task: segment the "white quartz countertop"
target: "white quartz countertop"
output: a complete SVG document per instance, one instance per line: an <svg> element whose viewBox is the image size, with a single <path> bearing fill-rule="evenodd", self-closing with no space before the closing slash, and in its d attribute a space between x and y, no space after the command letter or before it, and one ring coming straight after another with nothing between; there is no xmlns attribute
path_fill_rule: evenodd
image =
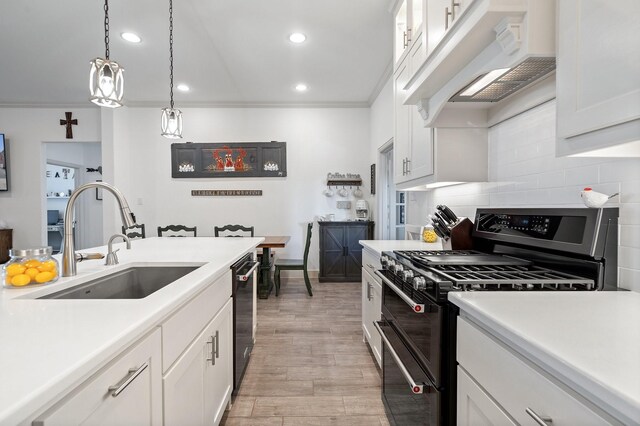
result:
<svg viewBox="0 0 640 426"><path fill-rule="evenodd" d="M427 243L416 240L360 240L359 243L364 247L375 252L379 255L384 251L403 250L442 250L442 244L440 240L435 243Z"/></svg>
<svg viewBox="0 0 640 426"><path fill-rule="evenodd" d="M118 249L119 265L104 267L104 260L92 260L78 263L78 273L76 277L61 278L53 284L19 289L1 288L0 296L0 425L18 424L38 410L54 401L88 378L93 372L105 364L115 355L159 324L187 301L229 270L230 266L245 253L252 251L264 238L226 238L199 237L195 238L152 238L133 240L131 250L126 250L124 243L114 244ZM80 300L32 299L132 266L144 266L154 264L203 266L143 299L127 300ZM106 246L79 251L107 253Z"/></svg>
<svg viewBox="0 0 640 426"><path fill-rule="evenodd" d="M606 411L626 424L640 424L640 292L575 292L567 293L545 292L449 292L448 299L460 307L461 314L471 318L543 369Z"/></svg>

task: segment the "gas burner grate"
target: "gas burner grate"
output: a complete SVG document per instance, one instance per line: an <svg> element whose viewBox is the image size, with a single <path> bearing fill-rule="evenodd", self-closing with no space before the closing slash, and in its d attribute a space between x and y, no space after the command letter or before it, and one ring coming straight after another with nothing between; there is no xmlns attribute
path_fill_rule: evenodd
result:
<svg viewBox="0 0 640 426"><path fill-rule="evenodd" d="M492 266L454 266L443 268L434 268L443 276L450 280L458 288L465 291L482 290L534 290L539 289L572 290L576 289L585 290L591 290L595 287L593 280L561 272L534 266L530 268L525 267L496 265Z"/></svg>

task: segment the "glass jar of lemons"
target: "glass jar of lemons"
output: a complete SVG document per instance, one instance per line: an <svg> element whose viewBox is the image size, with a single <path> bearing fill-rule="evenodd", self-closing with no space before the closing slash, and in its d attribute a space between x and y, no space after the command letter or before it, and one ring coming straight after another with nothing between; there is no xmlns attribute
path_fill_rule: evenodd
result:
<svg viewBox="0 0 640 426"><path fill-rule="evenodd" d="M9 250L10 259L2 268L2 281L5 287L12 288L17 288L35 284L46 284L54 282L59 278L59 267L58 263L52 256L52 247L41 247L43 248L21 250L13 249Z"/></svg>
<svg viewBox="0 0 640 426"><path fill-rule="evenodd" d="M422 226L422 231L421 233L423 242L432 243L436 242L437 240L437 236L435 232L433 227L428 225L423 227Z"/></svg>

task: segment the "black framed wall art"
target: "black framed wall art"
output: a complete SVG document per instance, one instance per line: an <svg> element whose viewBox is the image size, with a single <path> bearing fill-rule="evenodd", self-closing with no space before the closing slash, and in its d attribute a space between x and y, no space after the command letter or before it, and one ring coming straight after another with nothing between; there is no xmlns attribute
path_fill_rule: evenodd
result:
<svg viewBox="0 0 640 426"><path fill-rule="evenodd" d="M286 142L273 142L254 142L192 143L175 143L171 145L171 169L173 178L214 178L237 177L287 177L286 160Z"/></svg>

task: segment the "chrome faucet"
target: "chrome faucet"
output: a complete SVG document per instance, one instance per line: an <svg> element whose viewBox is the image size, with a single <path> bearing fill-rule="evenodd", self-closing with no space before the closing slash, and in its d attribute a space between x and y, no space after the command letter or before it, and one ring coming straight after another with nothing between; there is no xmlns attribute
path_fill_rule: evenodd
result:
<svg viewBox="0 0 640 426"><path fill-rule="evenodd" d="M77 198L83 191L93 188L100 188L106 190L114 195L119 205L122 222L125 228L135 225L135 221L126 200L121 192L113 186L104 182L92 182L80 186L71 194L65 210L64 221L64 237L62 253L62 277L76 276L77 272L76 268L75 243L73 232L73 209Z"/></svg>
<svg viewBox="0 0 640 426"><path fill-rule="evenodd" d="M129 237L123 234L115 234L110 237L108 244L108 252L106 258L105 265L116 265L119 263L117 255L117 251L120 249L113 250L112 247L113 240L120 237L126 242L126 248L129 249L131 248L131 243Z"/></svg>

